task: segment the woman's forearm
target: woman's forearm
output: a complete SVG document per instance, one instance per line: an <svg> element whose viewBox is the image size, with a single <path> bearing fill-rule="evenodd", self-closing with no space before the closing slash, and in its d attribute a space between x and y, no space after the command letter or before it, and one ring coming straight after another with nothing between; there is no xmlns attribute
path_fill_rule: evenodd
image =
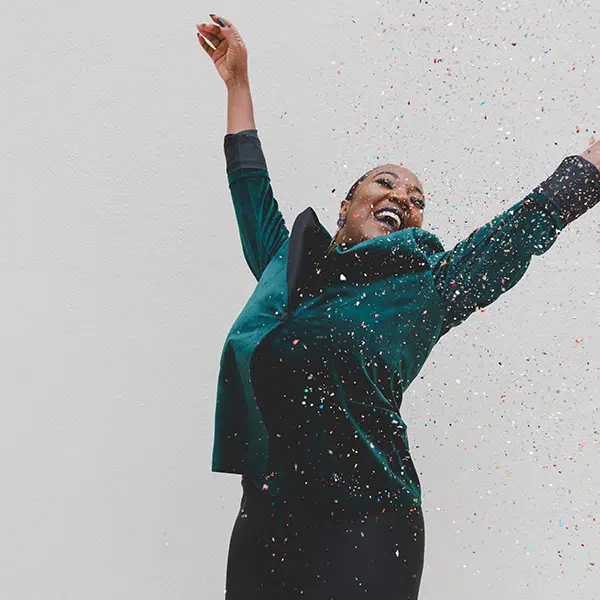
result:
<svg viewBox="0 0 600 600"><path fill-rule="evenodd" d="M227 109L227 133L230 134L239 132L248 129L256 129L254 118L252 100L249 82L247 79L242 81L233 82L227 85L228 106Z"/></svg>

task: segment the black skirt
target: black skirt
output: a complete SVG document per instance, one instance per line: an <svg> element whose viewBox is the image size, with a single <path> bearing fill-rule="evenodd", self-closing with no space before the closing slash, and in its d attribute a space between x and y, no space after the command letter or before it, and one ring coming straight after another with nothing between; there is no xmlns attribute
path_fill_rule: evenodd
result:
<svg viewBox="0 0 600 600"><path fill-rule="evenodd" d="M225 600L344 600L363 599L392 600L417 600L423 567L425 534L422 508L379 509L362 516L333 514L314 505L273 499L242 479L243 494L240 508L233 527L227 560Z"/></svg>

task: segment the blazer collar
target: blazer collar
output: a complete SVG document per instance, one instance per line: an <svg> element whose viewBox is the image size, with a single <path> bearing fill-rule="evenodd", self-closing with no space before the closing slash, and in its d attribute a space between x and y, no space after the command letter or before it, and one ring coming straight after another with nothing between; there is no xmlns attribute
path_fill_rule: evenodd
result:
<svg viewBox="0 0 600 600"><path fill-rule="evenodd" d="M325 284L331 281L339 281L342 274L348 283L366 283L370 278L397 275L404 273L417 272L429 268L429 257L435 253L444 252L444 248L437 236L420 228L410 228L397 231L387 235L365 240L349 246L336 245L329 254L326 254L333 237L320 222L314 210L310 205L296 217L291 230L288 251L286 278L288 293L288 312L293 312L300 302L301 298L318 282Z"/></svg>

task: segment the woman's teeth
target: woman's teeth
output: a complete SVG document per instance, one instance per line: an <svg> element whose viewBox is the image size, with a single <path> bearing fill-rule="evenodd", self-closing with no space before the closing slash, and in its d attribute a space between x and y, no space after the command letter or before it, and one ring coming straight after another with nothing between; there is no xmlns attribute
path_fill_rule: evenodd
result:
<svg viewBox="0 0 600 600"><path fill-rule="evenodd" d="M374 214L375 218L389 229L394 229L394 226L388 221L391 220L395 224L395 228L398 229L402 224L400 217L393 211L388 209L384 209Z"/></svg>

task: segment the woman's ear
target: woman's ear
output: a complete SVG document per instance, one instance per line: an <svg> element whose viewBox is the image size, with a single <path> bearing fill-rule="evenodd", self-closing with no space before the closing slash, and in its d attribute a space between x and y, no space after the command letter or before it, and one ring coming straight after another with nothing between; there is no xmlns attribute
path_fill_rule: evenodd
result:
<svg viewBox="0 0 600 600"><path fill-rule="evenodd" d="M340 217L345 218L346 218L349 208L349 204L351 203L347 200L343 200L340 207Z"/></svg>

